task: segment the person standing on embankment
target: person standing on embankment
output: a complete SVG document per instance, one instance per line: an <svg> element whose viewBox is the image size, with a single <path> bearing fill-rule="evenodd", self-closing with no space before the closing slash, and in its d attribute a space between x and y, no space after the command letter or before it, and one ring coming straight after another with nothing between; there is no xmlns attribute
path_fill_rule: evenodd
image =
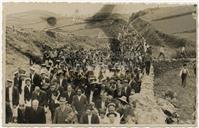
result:
<svg viewBox="0 0 199 128"><path fill-rule="evenodd" d="M189 71L187 67L187 64L183 64L183 66L180 72L180 75L182 82L181 84L183 88L184 87L186 86L187 76L189 76Z"/></svg>

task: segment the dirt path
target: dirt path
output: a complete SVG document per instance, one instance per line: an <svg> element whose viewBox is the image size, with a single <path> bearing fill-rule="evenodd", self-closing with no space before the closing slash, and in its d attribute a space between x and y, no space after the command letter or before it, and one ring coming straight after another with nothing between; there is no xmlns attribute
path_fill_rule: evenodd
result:
<svg viewBox="0 0 199 128"><path fill-rule="evenodd" d="M175 69L177 70L173 70L165 72L165 73L158 78L155 79L155 84L154 89L155 95L157 95L159 97L163 97L163 93L167 91L168 90L172 90L170 91L176 92L177 96L177 98L176 96L177 101L175 104L176 108L177 106L177 111L180 116L180 122L181 124L186 123L193 123L192 120L193 119L192 115L195 110L194 105L195 105L196 87L196 78L192 69L189 69L190 73L190 75L187 80L187 85L185 88L181 87L181 80L179 76L180 69Z"/></svg>

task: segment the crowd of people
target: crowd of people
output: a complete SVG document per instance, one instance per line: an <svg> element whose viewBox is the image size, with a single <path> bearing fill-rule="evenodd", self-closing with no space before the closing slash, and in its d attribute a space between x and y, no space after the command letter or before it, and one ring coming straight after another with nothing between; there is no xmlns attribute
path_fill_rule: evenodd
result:
<svg viewBox="0 0 199 128"><path fill-rule="evenodd" d="M88 49L67 47L58 49L54 49L49 47L43 47L43 54L41 62L34 58L30 58L30 68L28 71L19 67L17 71L14 74L14 79L8 79L6 83L6 123L40 123L69 124L136 124L137 122L134 110L135 110L136 104L131 98L135 93L139 93L141 89L141 85L143 74L149 75L152 59L151 47L147 44L143 37L139 35L132 29L124 28L117 38L113 39L110 45L110 49ZM113 46L117 44L121 46Z"/></svg>
<svg viewBox="0 0 199 128"><path fill-rule="evenodd" d="M58 49L44 48L43 53L42 62L41 64L37 64L30 59L30 68L28 72L19 67L17 71L14 74L14 79L8 79L6 83L6 123L49 123L49 119L52 123L61 124L65 123L70 124L137 124L134 111L136 103L131 101L130 97L136 93L139 93L141 89L141 84L142 78L146 66L146 74L149 75L150 71L150 64L152 60L150 54L148 53L143 54L143 45L140 49L136 49L135 54L124 59L124 55L119 61L113 61L108 50L97 49L93 50L87 49L74 49L70 47L62 49ZM131 50L133 54L133 46Z"/></svg>

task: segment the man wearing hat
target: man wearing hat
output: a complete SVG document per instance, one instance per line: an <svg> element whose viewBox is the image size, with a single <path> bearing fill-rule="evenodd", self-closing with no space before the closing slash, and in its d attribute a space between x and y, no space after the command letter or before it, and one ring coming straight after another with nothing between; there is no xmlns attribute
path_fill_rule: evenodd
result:
<svg viewBox="0 0 199 128"><path fill-rule="evenodd" d="M151 55L148 53L145 55L144 61L145 59L145 66L146 74L149 75L150 71L150 70L152 59Z"/></svg>
<svg viewBox="0 0 199 128"><path fill-rule="evenodd" d="M33 91L33 86L31 84L31 79L30 78L26 78L25 80L25 84L26 84L24 88L24 100L26 104L29 104L29 107L31 105L32 93L34 90Z"/></svg>
<svg viewBox="0 0 199 128"><path fill-rule="evenodd" d="M19 103L19 92L17 87L13 86L13 81L9 79L8 78L6 85L6 102L10 104L11 110L14 106L15 108Z"/></svg>
<svg viewBox="0 0 199 128"><path fill-rule="evenodd" d="M53 123L56 124L64 124L68 123L68 119L67 121L68 115L68 114L66 106L66 102L67 104L66 98L62 97L60 97L59 103L59 107L56 108L54 115Z"/></svg>
<svg viewBox="0 0 199 128"><path fill-rule="evenodd" d="M187 76L191 75L190 74L189 71L187 67L187 64L183 64L181 71L180 69L180 74L179 74L181 78L181 86L184 87L186 86Z"/></svg>
<svg viewBox="0 0 199 128"><path fill-rule="evenodd" d="M80 121L80 119L81 115L85 112L86 108L86 107L88 103L87 97L82 93L82 89L78 88L80 89L77 89L77 95L74 95L73 98L72 103L73 111L74 109L76 114L77 112L78 121Z"/></svg>
<svg viewBox="0 0 199 128"><path fill-rule="evenodd" d="M116 115L116 120L120 122L120 115L116 110L116 104L112 102L108 104L106 112L106 116L108 116L108 113L115 113Z"/></svg>
<svg viewBox="0 0 199 128"><path fill-rule="evenodd" d="M119 112L121 116L122 114L122 118L121 118L120 122L124 124L125 122L126 124L125 120L127 117L129 113L131 106L129 105L128 104L126 96L123 96L117 99L120 101L119 104L118 112Z"/></svg>
<svg viewBox="0 0 199 128"><path fill-rule="evenodd" d="M9 122L16 122L16 113L17 107L19 103L19 92L17 87L13 86L13 81L9 79L8 78L6 85L6 122L8 121L7 119L9 119Z"/></svg>
<svg viewBox="0 0 199 128"><path fill-rule="evenodd" d="M108 120L108 124L120 124L120 120L117 120L117 114L113 112L111 112L107 114Z"/></svg>

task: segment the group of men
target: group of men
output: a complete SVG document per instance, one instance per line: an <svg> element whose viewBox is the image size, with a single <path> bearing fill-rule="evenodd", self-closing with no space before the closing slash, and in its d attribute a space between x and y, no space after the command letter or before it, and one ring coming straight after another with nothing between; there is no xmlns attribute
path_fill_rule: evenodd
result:
<svg viewBox="0 0 199 128"><path fill-rule="evenodd" d="M43 63L41 64L30 63L30 70L26 71L20 68L14 73L14 79L12 80L8 79L6 85L6 123L49 123L49 119L52 123L59 124L65 124L63 123L71 124L75 123L86 124L113 124L136 123L134 109L136 105L133 101L132 103L130 97L136 93L139 93L141 89L142 76L145 71L145 63L146 65L146 74L149 75L151 59L150 54L146 53L146 56L140 56L142 61L136 61L140 64L131 63L127 63L124 61L111 63L107 53L97 50L92 50L88 51L83 49L73 50L71 48L67 50L59 49L46 49L43 53Z"/></svg>
<svg viewBox="0 0 199 128"><path fill-rule="evenodd" d="M67 47L60 49L54 49L47 47L43 47L43 52L42 61L38 61L35 59L30 58L30 68L28 72L20 68L14 73L14 80L7 80L6 87L6 123L43 123L66 124L135 124L137 123L135 110L136 104L132 99L133 94L140 92L143 73L149 76L152 59L151 47L146 44L145 40L133 30L127 29L122 33L120 38L114 39L120 42L122 46L120 56L114 57L112 52L115 52L114 47L116 43L112 42L111 51L107 49L82 49L84 48L76 49L71 47Z"/></svg>

